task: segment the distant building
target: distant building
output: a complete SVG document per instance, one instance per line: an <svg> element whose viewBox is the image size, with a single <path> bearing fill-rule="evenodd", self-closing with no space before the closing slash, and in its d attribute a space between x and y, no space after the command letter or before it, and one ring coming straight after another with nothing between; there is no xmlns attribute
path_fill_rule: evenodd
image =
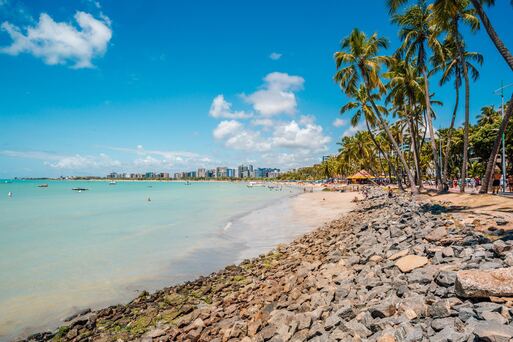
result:
<svg viewBox="0 0 513 342"><path fill-rule="evenodd" d="M253 168L253 165L240 165L238 168L239 179L240 178L247 178L254 177L255 175Z"/></svg>
<svg viewBox="0 0 513 342"><path fill-rule="evenodd" d="M227 172L228 167L217 167L216 170L216 178L224 178L228 177Z"/></svg>
<svg viewBox="0 0 513 342"><path fill-rule="evenodd" d="M277 178L281 174L279 169L275 169L275 171L268 172L267 177L268 178Z"/></svg>
<svg viewBox="0 0 513 342"><path fill-rule="evenodd" d="M174 175L174 179L182 179L183 177L182 178L182 173L175 173Z"/></svg>
<svg viewBox="0 0 513 342"><path fill-rule="evenodd" d="M154 172L146 172L144 176L144 178L150 179L151 178L156 178L156 176Z"/></svg>
<svg viewBox="0 0 513 342"><path fill-rule="evenodd" d="M159 173L158 176L160 178L169 178L169 173Z"/></svg>
<svg viewBox="0 0 513 342"><path fill-rule="evenodd" d="M231 178L235 178L235 169L228 168L227 171L227 177Z"/></svg>
<svg viewBox="0 0 513 342"><path fill-rule="evenodd" d="M197 177L200 178L207 178L207 170L204 168L198 168L197 173Z"/></svg>
<svg viewBox="0 0 513 342"><path fill-rule="evenodd" d="M280 173L280 169L272 168L258 168L254 171L255 175L254 178L275 178Z"/></svg>

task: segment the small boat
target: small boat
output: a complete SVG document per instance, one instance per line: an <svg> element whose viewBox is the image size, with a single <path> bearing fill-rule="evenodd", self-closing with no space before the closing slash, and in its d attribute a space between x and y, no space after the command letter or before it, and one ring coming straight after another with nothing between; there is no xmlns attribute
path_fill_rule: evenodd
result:
<svg viewBox="0 0 513 342"><path fill-rule="evenodd" d="M41 184L39 185L38 186L38 187L43 188L47 188L48 186L48 184Z"/></svg>
<svg viewBox="0 0 513 342"><path fill-rule="evenodd" d="M8 196L10 199L13 195L12 192L8 192Z"/></svg>
<svg viewBox="0 0 513 342"><path fill-rule="evenodd" d="M72 188L73 191L78 191L80 192L90 190L86 188L82 188L78 187L76 188Z"/></svg>
<svg viewBox="0 0 513 342"><path fill-rule="evenodd" d="M118 183L115 181L111 181L110 180L109 185L115 185Z"/></svg>
<svg viewBox="0 0 513 342"><path fill-rule="evenodd" d="M264 183L260 182L249 182L247 185L247 187L251 188L254 187L265 187L266 185Z"/></svg>
<svg viewBox="0 0 513 342"><path fill-rule="evenodd" d="M191 182L190 181L186 181L185 184L186 185L191 185Z"/></svg>

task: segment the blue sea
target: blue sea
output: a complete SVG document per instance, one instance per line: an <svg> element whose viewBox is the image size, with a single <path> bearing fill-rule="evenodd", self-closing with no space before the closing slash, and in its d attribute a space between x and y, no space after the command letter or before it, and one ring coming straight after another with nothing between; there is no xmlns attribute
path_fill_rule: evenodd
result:
<svg viewBox="0 0 513 342"><path fill-rule="evenodd" d="M51 181L16 180L0 182L0 341L40 330L57 326L62 319L83 308L94 308L130 300L143 290L153 290L212 272L228 264L238 262L244 257L255 256L288 237L269 226L273 221L279 231L280 216L285 223L291 216L287 206L289 198L297 194L298 190L286 187L279 190L262 187L248 188L245 183L204 182L187 185L182 182L122 182L112 185L105 181ZM266 236L264 240L252 239L264 230ZM71 190L77 187L89 189L81 192ZM49 187L37 187L45 182ZM278 239L271 238L275 232ZM256 240L265 242L258 245Z"/></svg>

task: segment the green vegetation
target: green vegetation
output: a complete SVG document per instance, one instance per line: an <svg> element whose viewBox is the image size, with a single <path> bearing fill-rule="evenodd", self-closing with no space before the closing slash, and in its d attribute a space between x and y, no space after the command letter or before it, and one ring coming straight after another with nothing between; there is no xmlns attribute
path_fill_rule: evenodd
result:
<svg viewBox="0 0 513 342"><path fill-rule="evenodd" d="M341 107L340 114L345 115L350 114L352 127L364 128L352 136L341 137L339 153L320 164L291 171L282 175L280 179L311 180L334 177L345 177L364 168L377 176L388 177L397 181L401 190L405 183L414 194L421 189L423 180L435 179L440 191L444 182L454 178L479 177L483 178L482 192L486 192L488 184L494 170L501 136L505 132L507 155L513 155L513 130L508 124L513 111L513 100L506 103L505 118L501 118L500 112L492 106L482 107L477 124L472 125L470 119L471 115L470 100L472 82L479 78L479 67L483 62L482 54L466 50L464 32L475 32L483 25L501 55L513 71L513 57L500 39L486 15L485 6L494 6L494 0L387 0L392 23L398 26L398 34L402 44L390 52L388 40L376 33L369 36L356 28L343 39L339 50L334 55L337 70L333 78L342 91L350 100ZM448 86L454 89L454 103L450 126L435 132L432 121L436 116L436 111L443 103L436 99L430 88L431 82L438 82L440 86ZM455 127L458 110L462 104L464 110L463 127ZM509 159L508 173L513 173L513 162ZM460 102L460 91L463 85L464 99ZM461 191L465 189L465 182L461 182Z"/></svg>

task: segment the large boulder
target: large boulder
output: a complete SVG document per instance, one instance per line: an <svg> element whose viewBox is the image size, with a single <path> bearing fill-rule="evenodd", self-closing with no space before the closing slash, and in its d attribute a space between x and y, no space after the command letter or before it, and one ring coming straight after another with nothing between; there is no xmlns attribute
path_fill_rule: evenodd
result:
<svg viewBox="0 0 513 342"><path fill-rule="evenodd" d="M491 270L466 270L457 272L456 276L455 285L456 294L462 297L473 298L478 298L494 296L497 297L513 297L513 267L508 268L502 268Z"/></svg>
<svg viewBox="0 0 513 342"><path fill-rule="evenodd" d="M491 341L496 342L502 341L506 342L513 338L513 327L511 326L501 324L497 322L491 321L481 321L475 323L474 331L474 335L479 338L480 341Z"/></svg>

